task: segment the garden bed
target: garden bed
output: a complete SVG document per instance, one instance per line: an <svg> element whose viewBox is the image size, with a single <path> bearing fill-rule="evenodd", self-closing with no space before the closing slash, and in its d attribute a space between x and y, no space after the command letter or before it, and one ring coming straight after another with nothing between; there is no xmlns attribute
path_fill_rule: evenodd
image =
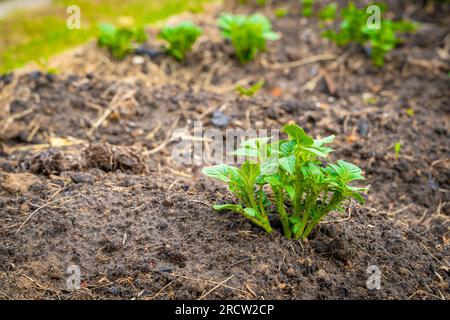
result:
<svg viewBox="0 0 450 320"><path fill-rule="evenodd" d="M254 62L243 66L237 62L216 29L216 18L223 8L215 7L200 15L188 16L202 26L205 33L182 64L164 55L153 57L132 55L121 62L111 61L103 50L90 43L53 60L59 74L27 72L2 80L0 99L1 119L0 196L0 292L1 298L90 299L116 298L123 299L356 299L449 299L449 171L449 60L444 51L450 46L446 24L450 15L443 16L437 11L425 16L406 1L392 7L393 14L410 13L424 24L421 30L388 55L384 69L374 67L363 51L353 48L340 49L320 37L319 20L299 17L297 1L276 3L261 10L272 19L274 30L283 34ZM332 159L345 159L364 169L369 189L365 206L353 204L342 214L334 213L315 229L308 241L289 241L282 236L277 218L271 217L275 231L268 235L236 214L213 212L211 204L234 200L225 187L200 176L201 165L178 166L171 160L171 133L178 128L184 128L193 135L193 121L202 121L204 129L249 128L280 128L289 121L297 123L314 136L336 135ZM72 264L81 266L82 290L66 291L66 268ZM266 86L254 96L242 98L235 91L236 84L251 84L263 79ZM366 289L367 267L377 265L382 273L380 290ZM278 6L289 6L287 17L275 18L273 9ZM159 50L159 43L151 39L146 47L153 52ZM393 149L396 142L402 142L398 160ZM238 6L236 12L250 12L256 8Z"/></svg>

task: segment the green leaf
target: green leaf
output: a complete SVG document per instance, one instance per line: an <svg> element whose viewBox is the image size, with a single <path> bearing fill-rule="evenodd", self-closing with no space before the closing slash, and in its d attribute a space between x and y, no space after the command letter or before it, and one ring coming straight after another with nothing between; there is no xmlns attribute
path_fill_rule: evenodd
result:
<svg viewBox="0 0 450 320"><path fill-rule="evenodd" d="M241 148L237 149L231 153L231 154L242 157L248 157L257 158L259 155L259 153L257 149L255 149L247 147L248 148Z"/></svg>
<svg viewBox="0 0 450 320"><path fill-rule="evenodd" d="M325 145L326 144L332 143L334 141L335 137L333 134L322 139L314 140L314 146L317 147L321 147Z"/></svg>
<svg viewBox="0 0 450 320"><path fill-rule="evenodd" d="M338 160L337 162L337 166L335 165L331 165L336 171L337 173L344 182L348 182L356 180L365 180L365 179L362 174L362 170L360 168L353 164L347 162L343 160Z"/></svg>
<svg viewBox="0 0 450 320"><path fill-rule="evenodd" d="M365 203L365 199L360 193L356 192L352 192L351 195L353 198L357 200L360 204L364 204Z"/></svg>
<svg viewBox="0 0 450 320"><path fill-rule="evenodd" d="M232 176L236 174L237 172L237 168L224 164L220 164L218 165L213 166L209 167L206 167L202 169L202 173L207 176L213 178L220 180L224 182L228 182L231 180Z"/></svg>
<svg viewBox="0 0 450 320"><path fill-rule="evenodd" d="M284 132L297 142L297 144L304 146L308 146L313 145L314 141L314 139L310 136L305 133L304 129L300 127L295 124L288 124L283 127L283 132Z"/></svg>
<svg viewBox="0 0 450 320"><path fill-rule="evenodd" d="M279 142L281 146L280 149L281 153L283 156L287 156L291 155L295 152L297 145L296 141L294 140L290 140L288 141L281 141Z"/></svg>
<svg viewBox="0 0 450 320"><path fill-rule="evenodd" d="M264 80L260 80L255 84L248 88L241 86L240 85L236 87L236 89L240 95L248 96L252 96L257 92L263 87L265 82Z"/></svg>
<svg viewBox="0 0 450 320"><path fill-rule="evenodd" d="M295 166L295 155L290 155L292 156L285 157L280 159L279 162L280 166L290 174L294 174Z"/></svg>
<svg viewBox="0 0 450 320"><path fill-rule="evenodd" d="M238 213L242 213L244 210L241 205L231 204L215 204L214 206L213 204L213 209L219 212L224 211L233 211Z"/></svg>
<svg viewBox="0 0 450 320"><path fill-rule="evenodd" d="M302 150L307 151L317 156L325 158L327 157L327 153L322 151L322 149L321 148L311 147L301 147Z"/></svg>
<svg viewBox="0 0 450 320"><path fill-rule="evenodd" d="M289 185L283 185L284 190L286 191L291 201L294 201L295 197L295 191L294 187L293 187Z"/></svg>
<svg viewBox="0 0 450 320"><path fill-rule="evenodd" d="M245 140L241 142L241 147L248 148L252 148L257 149L258 147L258 145L267 144L269 140L270 142L271 137L262 137L258 138L254 138Z"/></svg>
<svg viewBox="0 0 450 320"><path fill-rule="evenodd" d="M269 176L266 176L264 177L265 181L271 185L271 186L275 186L275 187L279 186L283 186L283 182L281 181L281 177L277 175L273 175Z"/></svg>
<svg viewBox="0 0 450 320"><path fill-rule="evenodd" d="M256 209L252 208L248 208L250 207L246 208L245 207L244 211L246 214L252 217L258 218L260 214L259 213Z"/></svg>
<svg viewBox="0 0 450 320"><path fill-rule="evenodd" d="M280 35L277 33L271 31L269 32L265 32L263 35L266 40L276 41L276 40L280 39Z"/></svg>
<svg viewBox="0 0 450 320"><path fill-rule="evenodd" d="M99 25L98 26L102 37L103 36L114 36L115 32L116 34L117 29L113 24L107 23L99 23Z"/></svg>
<svg viewBox="0 0 450 320"><path fill-rule="evenodd" d="M260 174L260 165L257 163L252 163L248 161L247 161L242 164L240 171L240 174L243 180L247 182L249 184L254 184L254 183Z"/></svg>

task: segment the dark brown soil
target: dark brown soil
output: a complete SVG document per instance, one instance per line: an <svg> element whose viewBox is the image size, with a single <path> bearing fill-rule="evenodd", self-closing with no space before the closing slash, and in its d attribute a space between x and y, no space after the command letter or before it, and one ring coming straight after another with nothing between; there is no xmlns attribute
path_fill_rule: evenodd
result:
<svg viewBox="0 0 450 320"><path fill-rule="evenodd" d="M133 56L120 63L110 61L105 53L90 44L60 60L60 74L50 75L33 72L15 76L11 83L0 85L0 298L87 299L195 299L200 298L213 299L446 299L450 298L449 205L450 179L449 134L450 69L448 51L450 46L448 6L427 8L427 15L406 0L392 5L394 16L408 15L423 22L423 29L405 40L404 44L388 55L384 69L374 68L362 49L338 48L321 38L317 19L298 18L298 2L275 1L274 6L263 9L283 37L255 62L244 66L236 62L228 45L221 40L215 28L215 19L221 9L217 8L193 18L203 26L205 33L185 62L180 64L163 56L137 63ZM343 215L333 214L313 232L308 242L285 240L280 233L277 218L273 217L274 232L270 236L233 213L218 214L211 209L212 203L234 201L224 186L202 178L198 166L175 166L170 156L174 143L169 140L174 128L185 128L191 132L195 120L202 120L205 128L279 128L288 121L294 121L316 136L336 134L334 159L344 158L363 167L370 190L364 207L352 204ZM266 81L264 89L252 98L241 98L234 91L236 82L251 83L261 79ZM66 291L66 268L72 264L80 265L82 275L82 290ZM382 270L381 290L366 289L367 267L377 265ZM323 54L335 54L334 59L290 67L282 64ZM279 6L289 6L289 16L275 19L273 9ZM394 158L394 144L401 141L400 158ZM228 123L220 127L214 118L218 115ZM249 12L252 8L239 6L237 12ZM157 49L159 44L151 39L149 46Z"/></svg>

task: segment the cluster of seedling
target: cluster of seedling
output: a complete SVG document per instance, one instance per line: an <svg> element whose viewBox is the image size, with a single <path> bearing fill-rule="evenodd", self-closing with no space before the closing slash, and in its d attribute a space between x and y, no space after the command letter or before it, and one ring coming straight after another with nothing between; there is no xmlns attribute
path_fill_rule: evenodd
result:
<svg viewBox="0 0 450 320"><path fill-rule="evenodd" d="M380 25L374 29L368 22L371 13L367 11L367 8L359 9L351 2L347 6L341 10L339 27L338 31L329 30L324 33L324 37L328 38L340 46L346 45L350 43L355 43L365 47L368 51L374 64L381 67L384 65L384 61L385 55L396 47L402 41L396 34L401 33L411 32L415 30L417 26L411 22L405 21L393 21L386 18L380 19ZM385 12L386 6L380 3L376 5L380 8L381 13ZM328 10L329 15L326 18L332 17L333 10Z"/></svg>
<svg viewBox="0 0 450 320"><path fill-rule="evenodd" d="M337 30L328 30L323 33L323 37L328 38L340 46L354 43L365 48L375 65L383 67L385 55L392 50L402 41L397 34L416 30L416 25L410 22L402 21L395 21L385 18L380 19L380 25L375 29L368 23L371 14L366 8L359 9L351 2L338 13L337 4L331 3L318 12L317 16L323 21L322 26L330 25L333 21L338 25ZM262 14L257 13L250 15L239 15L223 14L219 17L218 22L223 38L231 42L236 55L240 62L245 63L252 61L257 53L265 51L267 41L279 40L279 35L272 31L271 21ZM133 50L133 46L146 41L146 35L142 27L134 27L130 23L117 27L110 24L101 24L98 44L109 48L113 57L117 59L121 59ZM202 33L202 28L190 22L183 22L177 25L164 27L157 37L166 41L168 45L165 49L166 53L178 60L184 60L186 53L190 50L197 39ZM302 15L311 17L314 13L314 0L302 0ZM286 8L281 8L285 10L276 11L276 16L281 17L287 13ZM381 3L377 4L382 14L386 9L386 5Z"/></svg>
<svg viewBox="0 0 450 320"><path fill-rule="evenodd" d="M222 14L218 20L218 25L224 38L230 41L235 50L235 54L242 63L253 61L255 54L266 50L266 40L276 40L280 37L273 32L270 20L262 14L244 15L240 15ZM111 24L104 23L100 25L100 35L98 41L99 45L107 47L114 58L121 59L131 52L134 45L144 42L146 37L143 27L135 27L128 25L117 27ZM198 26L190 22L183 22L174 26L165 26L158 35L159 38L165 40L168 44L165 52L178 60L183 60L187 52L190 51L197 38L202 34L202 29Z"/></svg>
<svg viewBox="0 0 450 320"><path fill-rule="evenodd" d="M239 149L235 150L233 154L247 159L240 168L224 164L203 168L203 174L227 183L230 191L239 200L239 204L216 204L213 208L218 211L228 210L240 214L268 232L273 232L268 216L271 208L275 207L280 219L284 234L287 238L306 239L312 230L327 214L334 210L343 210L342 206L345 201L353 198L364 204L364 199L361 193L367 189L349 185L352 181L364 179L361 169L350 163L340 160L334 164L330 163L323 165L321 161L333 150L326 146L333 141L334 136L330 136L317 140L306 134L302 128L294 124L288 124L283 127L283 131L288 135L288 140L272 141L268 138L258 138L244 141Z"/></svg>
<svg viewBox="0 0 450 320"><path fill-rule="evenodd" d="M397 34L416 31L417 25L408 21L393 21L384 17L379 20L380 25L375 28L370 19L374 13L366 7L359 9L354 3L351 2L338 13L338 6L334 3L329 4L316 14L323 22L324 27L334 21L338 25L337 30L329 29L323 33L323 37L329 39L334 42L339 46L344 46L350 44L356 44L363 47L370 56L374 64L380 67L384 66L385 55L396 47L401 41ZM313 0L303 0L303 15L309 16L313 15ZM375 4L379 9L380 15L385 12L387 8L386 4L380 3Z"/></svg>

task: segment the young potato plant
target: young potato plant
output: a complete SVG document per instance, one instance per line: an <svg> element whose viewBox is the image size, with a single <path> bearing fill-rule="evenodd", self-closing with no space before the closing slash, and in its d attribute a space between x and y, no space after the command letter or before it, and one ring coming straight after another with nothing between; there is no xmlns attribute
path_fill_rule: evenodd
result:
<svg viewBox="0 0 450 320"><path fill-rule="evenodd" d="M238 58L242 63L246 63L252 61L257 53L265 51L266 47L266 41L279 39L279 35L272 31L271 21L263 15L259 14L254 14L249 16L241 15L222 14L218 20L218 24L224 38L230 40L235 50L235 52Z"/></svg>
<svg viewBox="0 0 450 320"><path fill-rule="evenodd" d="M323 165L321 161L333 150L326 146L333 141L334 136L316 140L310 136L300 127L294 124L288 124L283 127L283 131L288 135L289 139L271 142L269 138L258 138L244 141L239 149L235 150L233 154L247 158L240 168L224 164L203 168L204 175L220 180L228 184L230 192L238 198L240 204L217 204L212 207L218 211L229 210L239 213L268 232L272 231L268 218L269 207L272 199L281 222L284 234L287 238L306 239L312 230L327 214L334 210L342 210L342 206L347 200L354 198L362 204L364 199L361 193L367 189L352 186L351 182L364 179L361 169L354 165L343 160L339 160L334 164Z"/></svg>
<svg viewBox="0 0 450 320"><path fill-rule="evenodd" d="M166 49L167 54L168 54L180 61L184 59L187 52L191 50L192 46L198 38L203 32L201 28L190 22L183 22L175 26L166 26L162 29L158 35L158 37L168 42L169 46Z"/></svg>
<svg viewBox="0 0 450 320"><path fill-rule="evenodd" d="M121 19L118 26L108 23L99 23L99 29L100 33L98 39L98 44L99 46L108 48L113 58L118 59L122 59L133 50L133 46L135 43L139 44L145 42L147 38L147 35L143 27L134 26L134 21L131 19Z"/></svg>
<svg viewBox="0 0 450 320"><path fill-rule="evenodd" d="M382 17L380 20L380 28L372 28L368 23L371 13L367 13L367 8L359 9L351 1L346 8L342 9L340 15L340 22L338 31L329 30L323 33L323 36L331 40L341 47L350 43L355 43L368 48L372 60L375 65L380 67L384 66L384 59L385 55L396 47L402 41L396 34L401 33L411 32L416 29L416 25L411 22L403 21L394 21ZM386 10L386 5L379 3L381 14Z"/></svg>

